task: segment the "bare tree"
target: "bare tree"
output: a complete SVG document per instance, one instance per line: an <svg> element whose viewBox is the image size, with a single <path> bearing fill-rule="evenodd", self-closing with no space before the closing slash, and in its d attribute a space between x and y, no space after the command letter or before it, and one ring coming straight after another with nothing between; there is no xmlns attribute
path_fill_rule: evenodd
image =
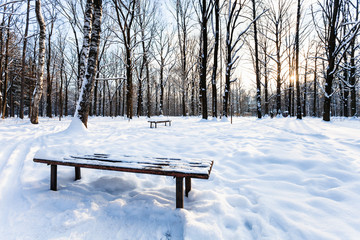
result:
<svg viewBox="0 0 360 240"><path fill-rule="evenodd" d="M202 118L207 119L208 118L207 95L207 76L208 54L209 56L208 49L208 32L207 28L208 22L212 12L212 2L204 0L199 0L200 12L200 18L199 16L201 31L201 41L202 46L200 47L201 51L200 58L200 92L199 96L201 100Z"/></svg>
<svg viewBox="0 0 360 240"><path fill-rule="evenodd" d="M46 31L46 27L41 8L41 0L35 0L35 8L36 16L39 26L40 31L39 42L38 68L37 73L37 80L33 98L32 99L32 104L30 116L30 120L32 124L38 124L39 106L43 90L43 80L45 60L45 51Z"/></svg>
<svg viewBox="0 0 360 240"><path fill-rule="evenodd" d="M173 48L171 45L171 35L167 34L165 26L164 25L159 27L157 32L154 47L154 58L159 66L160 93L160 102L159 111L160 115L164 115L164 95L165 85L170 74L170 72L174 66L174 61L172 58ZM167 77L163 75L167 73Z"/></svg>
<svg viewBox="0 0 360 240"><path fill-rule="evenodd" d="M247 0L239 0L231 1L228 2L228 13L226 16L226 61L225 59L226 64L225 87L223 101L223 111L222 115L227 118L228 114L228 110L230 97L230 83L237 79L231 79L233 71L239 58L238 53L244 43L239 44L242 37L251 26L251 23L246 26L242 31L238 29L238 26L245 21L241 15Z"/></svg>
<svg viewBox="0 0 360 240"><path fill-rule="evenodd" d="M113 0L115 7L117 23L120 28L122 36L122 40L124 45L126 58L125 64L126 68L127 85L126 92L126 114L129 119L132 119L133 115L133 101L132 97L133 91L133 79L132 81L133 75L133 50L135 46L135 38L133 35L132 29L134 21L136 15L135 8L137 5L137 1L135 0L119 1L121 0Z"/></svg>
<svg viewBox="0 0 360 240"><path fill-rule="evenodd" d="M152 1L148 0L140 1L140 7L138 8L137 21L138 25L140 29L140 39L142 51L142 60L140 66L139 82L138 91L138 108L137 112L139 117L142 112L143 101L142 88L144 79L146 80L147 88L147 116L150 117L151 115L151 94L150 87L151 83L150 78L150 66L149 68L150 60L150 50L153 43L153 39L156 31L155 27L155 23L156 9L159 6L155 3L151 3Z"/></svg>
<svg viewBox="0 0 360 240"><path fill-rule="evenodd" d="M25 28L23 44L22 59L22 64L21 83L21 87L20 106L20 118L23 119L24 117L24 101L25 77L25 67L26 53L28 37L29 22L30 8L30 0L28 0L27 3L26 21Z"/></svg>
<svg viewBox="0 0 360 240"><path fill-rule="evenodd" d="M336 90L333 86L335 75L344 56L341 51L346 51L350 48L352 40L356 37L360 27L360 22L347 22L350 26L346 34L340 38L341 26L343 23L341 18L344 17L339 9L342 7L343 1L339 0L331 0L323 3L318 2L318 4L322 18L322 26L317 22L315 16L316 14L313 9L313 18L317 33L325 49L327 65L325 76L324 108L323 117L323 121L330 121L331 115L331 100L333 95Z"/></svg>
<svg viewBox="0 0 360 240"><path fill-rule="evenodd" d="M356 72L358 68L359 70L359 65L356 64L356 57L355 53L359 46L360 45L356 46L358 36L356 33L352 38L350 44L350 74L349 78L351 97L350 109L350 113L353 117L357 115L356 106L356 76ZM349 6L353 6L353 10L352 14L349 14L350 20L350 21L359 23L360 5L359 1L356 1L356 4L354 4L350 1L348 1Z"/></svg>
<svg viewBox="0 0 360 240"><path fill-rule="evenodd" d="M187 84L189 72L189 68L187 60L188 51L189 37L192 27L191 19L192 15L191 8L192 10L191 1L193 0L175 0L175 13L173 13L176 20L177 29L180 55L180 76L182 84L181 89L182 114L182 115L186 117L186 94Z"/></svg>
<svg viewBox="0 0 360 240"><path fill-rule="evenodd" d="M282 0L278 0L276 6L271 1L270 8L268 16L270 22L269 27L269 31L275 38L269 38L275 45L275 57L272 57L276 64L276 113L281 115L281 97L282 75L281 77L282 71L282 61L283 55L287 49L283 49L284 32L286 29L286 25L288 22L286 18L289 10L290 5L291 1Z"/></svg>

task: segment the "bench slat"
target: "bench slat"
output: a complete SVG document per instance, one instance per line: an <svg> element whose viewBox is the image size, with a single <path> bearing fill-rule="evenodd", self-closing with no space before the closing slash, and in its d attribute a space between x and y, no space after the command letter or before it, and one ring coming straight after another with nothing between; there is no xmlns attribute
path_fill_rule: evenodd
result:
<svg viewBox="0 0 360 240"><path fill-rule="evenodd" d="M35 156L33 161L53 165L63 165L99 169L119 171L164 175L179 177L186 177L208 179L210 174L213 163L213 160L195 160L191 159L183 160L176 158L160 158L146 157L113 155L107 154L90 154L85 155L72 155L62 158L53 157L45 156L47 157Z"/></svg>

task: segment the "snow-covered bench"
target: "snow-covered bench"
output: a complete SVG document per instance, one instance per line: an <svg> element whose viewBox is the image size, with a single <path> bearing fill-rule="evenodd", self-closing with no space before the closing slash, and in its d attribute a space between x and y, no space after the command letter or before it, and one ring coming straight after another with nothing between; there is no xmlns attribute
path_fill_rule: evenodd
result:
<svg viewBox="0 0 360 240"><path fill-rule="evenodd" d="M150 123L150 127L151 129L154 123L155 127L156 128L157 128L157 124L160 123L165 123L165 127L168 122L170 127L171 125L171 120L149 120L148 122Z"/></svg>
<svg viewBox="0 0 360 240"><path fill-rule="evenodd" d="M170 158L148 157L141 157L135 156L102 154L80 155L71 155L63 157L56 156L56 157L38 152L32 161L51 165L50 182L50 189L56 191L57 189L57 165L71 166L75 167L75 180L81 179L80 167L88 168L138 173L172 176L176 178L176 208L183 208L183 199L184 194L183 185L183 180L185 177L185 195L187 196L191 189L191 178L208 179L213 165L213 160L202 160L186 159Z"/></svg>

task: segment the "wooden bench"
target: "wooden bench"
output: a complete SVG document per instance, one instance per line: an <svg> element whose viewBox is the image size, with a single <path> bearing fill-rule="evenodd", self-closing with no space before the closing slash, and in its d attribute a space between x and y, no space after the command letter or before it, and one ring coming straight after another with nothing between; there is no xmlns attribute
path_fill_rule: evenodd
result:
<svg viewBox="0 0 360 240"><path fill-rule="evenodd" d="M165 123L165 127L168 122L170 127L171 125L171 120L151 120L147 122L151 123L150 124L150 128L152 128L153 124L156 126L154 127L157 128L157 124L160 123Z"/></svg>
<svg viewBox="0 0 360 240"><path fill-rule="evenodd" d="M50 189L56 191L57 189L57 165L71 166L75 167L75 181L81 178L80 167L88 168L138 173L171 176L176 177L176 208L183 208L183 201L184 197L183 182L185 177L185 195L187 196L191 189L191 178L208 179L213 165L213 160L200 160L171 158L145 157L141 157L122 155L99 154L83 155L71 155L64 157L51 157L47 154L44 155L37 153L32 161L47 164L51 166L50 175Z"/></svg>

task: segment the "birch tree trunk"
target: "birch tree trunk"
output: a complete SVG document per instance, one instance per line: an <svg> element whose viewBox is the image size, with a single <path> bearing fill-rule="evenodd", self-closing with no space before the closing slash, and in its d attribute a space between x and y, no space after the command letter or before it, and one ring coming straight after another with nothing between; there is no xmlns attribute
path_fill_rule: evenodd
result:
<svg viewBox="0 0 360 240"><path fill-rule="evenodd" d="M102 13L102 0L94 0L93 5L92 29L91 34L91 38L89 46L89 52L87 61L87 65L85 74L83 78L82 86L76 112L75 113L75 117L78 117L83 123L87 127L88 118L92 99L93 95L93 90L95 81L95 77L97 69L97 64L99 52L100 40L101 27Z"/></svg>
<svg viewBox="0 0 360 240"><path fill-rule="evenodd" d="M85 74L87 64L88 54L89 54L90 40L92 28L93 7L94 1L95 0L87 0L86 2L84 19L83 34L84 32L83 43L82 48L80 54L78 75L79 86L82 86L82 82Z"/></svg>
<svg viewBox="0 0 360 240"><path fill-rule="evenodd" d="M37 76L37 80L32 101L32 104L30 116L30 120L32 124L38 124L39 106L41 98L43 91L43 79L44 73L45 55L45 51L46 31L46 27L44 19L41 10L41 0L36 0L35 3L35 8L36 16L39 26L40 30L39 43L39 54Z"/></svg>

